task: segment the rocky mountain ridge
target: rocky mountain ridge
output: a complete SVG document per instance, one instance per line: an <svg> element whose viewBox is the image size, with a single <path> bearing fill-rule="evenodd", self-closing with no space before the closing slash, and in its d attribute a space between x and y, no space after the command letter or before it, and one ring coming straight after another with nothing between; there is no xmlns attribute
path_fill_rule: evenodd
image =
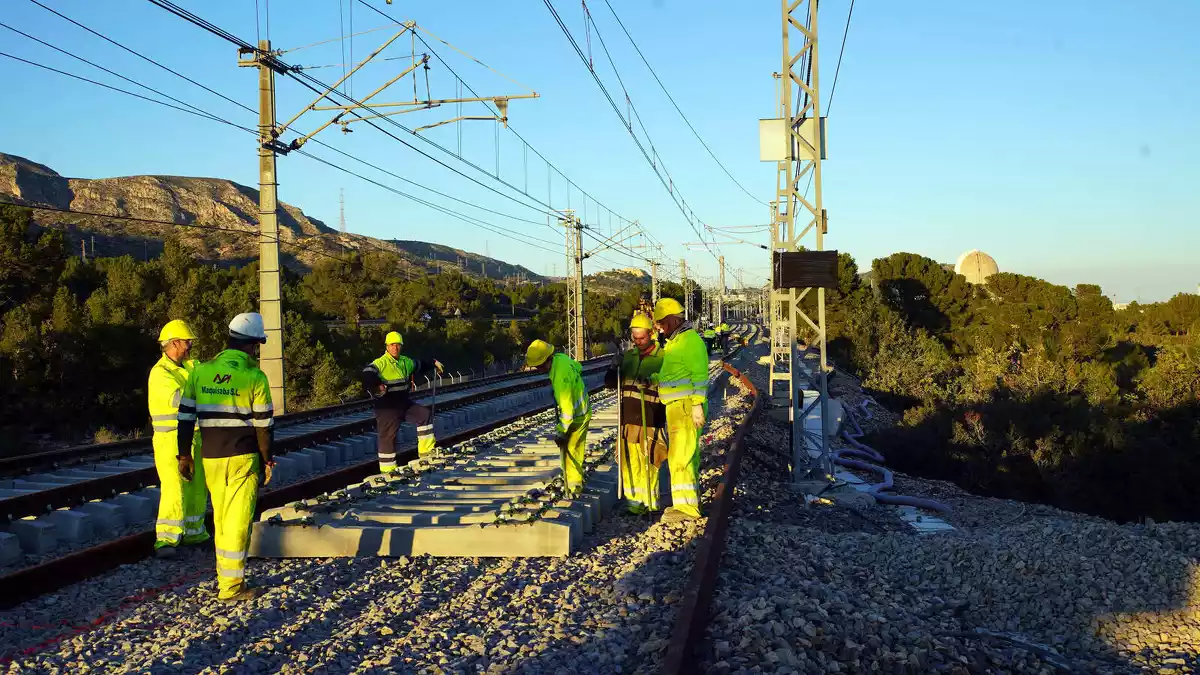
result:
<svg viewBox="0 0 1200 675"><path fill-rule="evenodd" d="M64 230L73 249L90 255L152 257L161 250L163 239L174 233L204 259L222 263L236 263L256 257L258 246L257 230L258 190L225 179L194 177L147 175L96 179L68 178L42 164L17 156L0 153L0 202L47 208L34 212L34 220L39 226ZM438 271L452 262L467 274L497 278L518 277L539 283L543 278L524 267L443 245L414 241L386 240L339 232L295 206L279 202L280 250L287 266L304 270L323 257L342 253L347 249L395 251L412 270ZM84 215L80 211L105 216Z"/></svg>

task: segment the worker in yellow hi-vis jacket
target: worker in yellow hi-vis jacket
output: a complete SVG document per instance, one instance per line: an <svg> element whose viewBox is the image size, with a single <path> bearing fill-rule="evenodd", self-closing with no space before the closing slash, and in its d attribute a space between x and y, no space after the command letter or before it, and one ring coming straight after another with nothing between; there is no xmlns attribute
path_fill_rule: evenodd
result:
<svg viewBox="0 0 1200 675"><path fill-rule="evenodd" d="M160 332L159 341L163 353L148 375L148 405L153 430L152 445L155 465L159 480L160 494L156 526L155 554L159 557L173 556L179 544L197 544L210 539L204 523L207 503L207 494L201 465L194 480L187 481L181 476L177 460L177 416L183 388L197 361L188 358L196 336L186 322L177 319L167 323ZM191 450L193 461L199 461L200 438L196 435Z"/></svg>
<svg viewBox="0 0 1200 675"><path fill-rule="evenodd" d="M679 302L671 298L663 298L655 305L653 317L657 328L666 337L661 368L652 381L658 383L660 400L665 404L668 439L668 461L670 470L672 507L664 513L664 520L673 521L700 518L699 437L707 418L708 354L703 340L683 317L684 309Z"/></svg>
<svg viewBox="0 0 1200 675"><path fill-rule="evenodd" d="M252 524L259 486L271 482L273 409L268 380L254 356L258 346L267 340L261 315L243 312L230 321L227 347L212 360L196 365L185 385L179 408L178 457L180 472L186 480L192 480L195 467L189 450L197 427L202 437L203 473L213 502L218 600L241 601L253 598L257 592L245 584L245 569Z"/></svg>
<svg viewBox="0 0 1200 675"><path fill-rule="evenodd" d="M621 443L620 470L623 495L628 502L630 514L641 515L658 509L659 483L659 467L667 455L666 419L664 406L659 399L658 389L650 380L661 368L663 359L661 347L657 344L653 321L647 313L635 312L630 323L630 333L633 347L619 356L605 376L605 386L620 389L621 425L619 432Z"/></svg>
<svg viewBox="0 0 1200 675"><path fill-rule="evenodd" d="M582 364L563 353L555 353L553 345L541 340L534 340L527 349L526 367L543 373L548 372L558 413L555 442L560 450L565 486L570 494L577 494L582 491L584 477L583 466L586 454L586 439L591 416L590 402L582 376Z"/></svg>

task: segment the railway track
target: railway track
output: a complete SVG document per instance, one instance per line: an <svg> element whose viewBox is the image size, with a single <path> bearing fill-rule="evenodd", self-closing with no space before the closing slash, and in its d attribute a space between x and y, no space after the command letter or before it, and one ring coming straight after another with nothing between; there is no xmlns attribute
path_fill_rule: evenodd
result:
<svg viewBox="0 0 1200 675"><path fill-rule="evenodd" d="M130 551L115 543L147 536L157 509L157 476L150 456L116 460L93 466L79 465L33 476L38 481L11 481L5 484L32 488L15 494L0 492L0 515L8 516L8 532L0 533L0 546L7 547L8 567L17 567L25 556L45 558L64 548L75 548L98 539L113 539L12 572L0 580L0 604L12 597L32 597L25 576L39 569L38 578L53 579L75 555L89 555L85 551L111 545ZM359 479L374 472L374 419L370 410L347 411L342 405L334 414L311 415L280 430L276 438L276 489L265 492L264 499L276 492L289 499L305 490L292 482L319 487L327 480ZM537 405L550 405L546 376L523 374L477 382L448 393L438 392L434 425L441 443L455 442L487 427L494 420L516 419ZM415 455L414 433L410 427L403 427L400 435L401 448ZM601 373L607 361L594 360L585 364L585 373L595 378ZM147 526L140 531L135 526L141 522ZM118 536L134 529L134 534Z"/></svg>
<svg viewBox="0 0 1200 675"><path fill-rule="evenodd" d="M153 539L153 532L147 531L85 549L0 578L0 596L6 606L106 571L123 563L135 561L148 555ZM489 475L495 473L497 462L483 450L502 454L516 446L537 445L540 437L546 436L548 419L537 419L538 412L549 407L543 404L520 409L506 416L496 416L453 435L445 435L442 447L458 445L442 457L452 464L466 460L486 465ZM368 461L343 466L337 470L295 482L265 493L260 500L260 510L266 515L257 527L263 525L282 510L326 504L330 498L346 494L356 485L370 485L379 479L363 480L376 471L374 461ZM589 488L590 497L573 507L580 522L606 511L614 500L599 494L604 487L615 495L615 468L611 464L609 441L615 432L615 414L608 405L615 397L603 395L597 399L591 457L596 465ZM717 497L707 508L715 517L708 520L709 532L728 516L728 507L721 507L721 499L732 499L733 475L728 467L727 463ZM720 544L712 533L706 533L696 560L697 569L714 569L720 558ZM546 457L527 457L509 465L521 473L557 473L557 451L550 462ZM497 524L490 510L473 503L466 511L476 528L486 530ZM697 623L693 617L688 623L687 640L695 640ZM721 377L721 362L715 362L711 371L713 384ZM351 437L342 439L343 451L350 452L355 441ZM594 391L599 387L598 372L591 377L590 388ZM457 467L437 467L444 478ZM689 616L697 617L706 615L701 604ZM687 598L704 596L704 589L694 592L689 588ZM439 480L444 490L458 481ZM562 508L569 518L572 507ZM428 480L422 487L433 487ZM545 513L555 516L552 508Z"/></svg>

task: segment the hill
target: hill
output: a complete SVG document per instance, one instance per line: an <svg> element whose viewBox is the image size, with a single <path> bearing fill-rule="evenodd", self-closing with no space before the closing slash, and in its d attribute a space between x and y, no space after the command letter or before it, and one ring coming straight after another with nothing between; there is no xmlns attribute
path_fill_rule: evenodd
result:
<svg viewBox="0 0 1200 675"><path fill-rule="evenodd" d="M606 295L622 295L634 286L640 286L649 291L652 281L650 274L640 269L634 268L623 268L625 269L608 270L594 274L585 276L585 287L586 291Z"/></svg>
<svg viewBox="0 0 1200 675"><path fill-rule="evenodd" d="M89 256L132 256L143 261L159 255L163 239L174 233L204 260L232 265L258 256L257 230L258 190L225 179L151 175L93 179L67 178L46 166L21 157L0 153L0 202L117 216L125 219L41 210L34 213L34 220L39 226L64 230L73 252L86 250ZM343 234L292 205L280 201L279 220L281 252L286 266L307 270L318 259L350 249L383 249L397 252L412 271L438 271L437 262L465 260L464 273L494 278L521 277L539 283L543 278L524 267L436 244L416 241L383 240L360 235ZM176 225L146 221L171 221Z"/></svg>

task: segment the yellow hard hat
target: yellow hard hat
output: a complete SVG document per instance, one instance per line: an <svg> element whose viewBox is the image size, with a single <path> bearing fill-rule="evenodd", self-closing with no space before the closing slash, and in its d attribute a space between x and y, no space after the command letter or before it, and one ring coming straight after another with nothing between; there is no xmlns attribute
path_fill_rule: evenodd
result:
<svg viewBox="0 0 1200 675"><path fill-rule="evenodd" d="M195 334L185 321L177 319L169 321L161 330L157 341L161 343L176 339L189 340L193 340L197 339Z"/></svg>
<svg viewBox="0 0 1200 675"><path fill-rule="evenodd" d="M654 305L653 319L656 321L661 321L667 316L684 314L684 309L680 302L672 298L662 298Z"/></svg>
<svg viewBox="0 0 1200 675"><path fill-rule="evenodd" d="M554 352L554 346L542 340L538 339L531 342L527 350L526 361L526 365L530 367L540 367Z"/></svg>
<svg viewBox="0 0 1200 675"><path fill-rule="evenodd" d="M653 320L648 315L643 312L635 312L629 326L632 329L654 330Z"/></svg>
<svg viewBox="0 0 1200 675"><path fill-rule="evenodd" d="M403 339L400 333L395 331L391 331L386 334L385 339L385 345L398 344L403 345Z"/></svg>

